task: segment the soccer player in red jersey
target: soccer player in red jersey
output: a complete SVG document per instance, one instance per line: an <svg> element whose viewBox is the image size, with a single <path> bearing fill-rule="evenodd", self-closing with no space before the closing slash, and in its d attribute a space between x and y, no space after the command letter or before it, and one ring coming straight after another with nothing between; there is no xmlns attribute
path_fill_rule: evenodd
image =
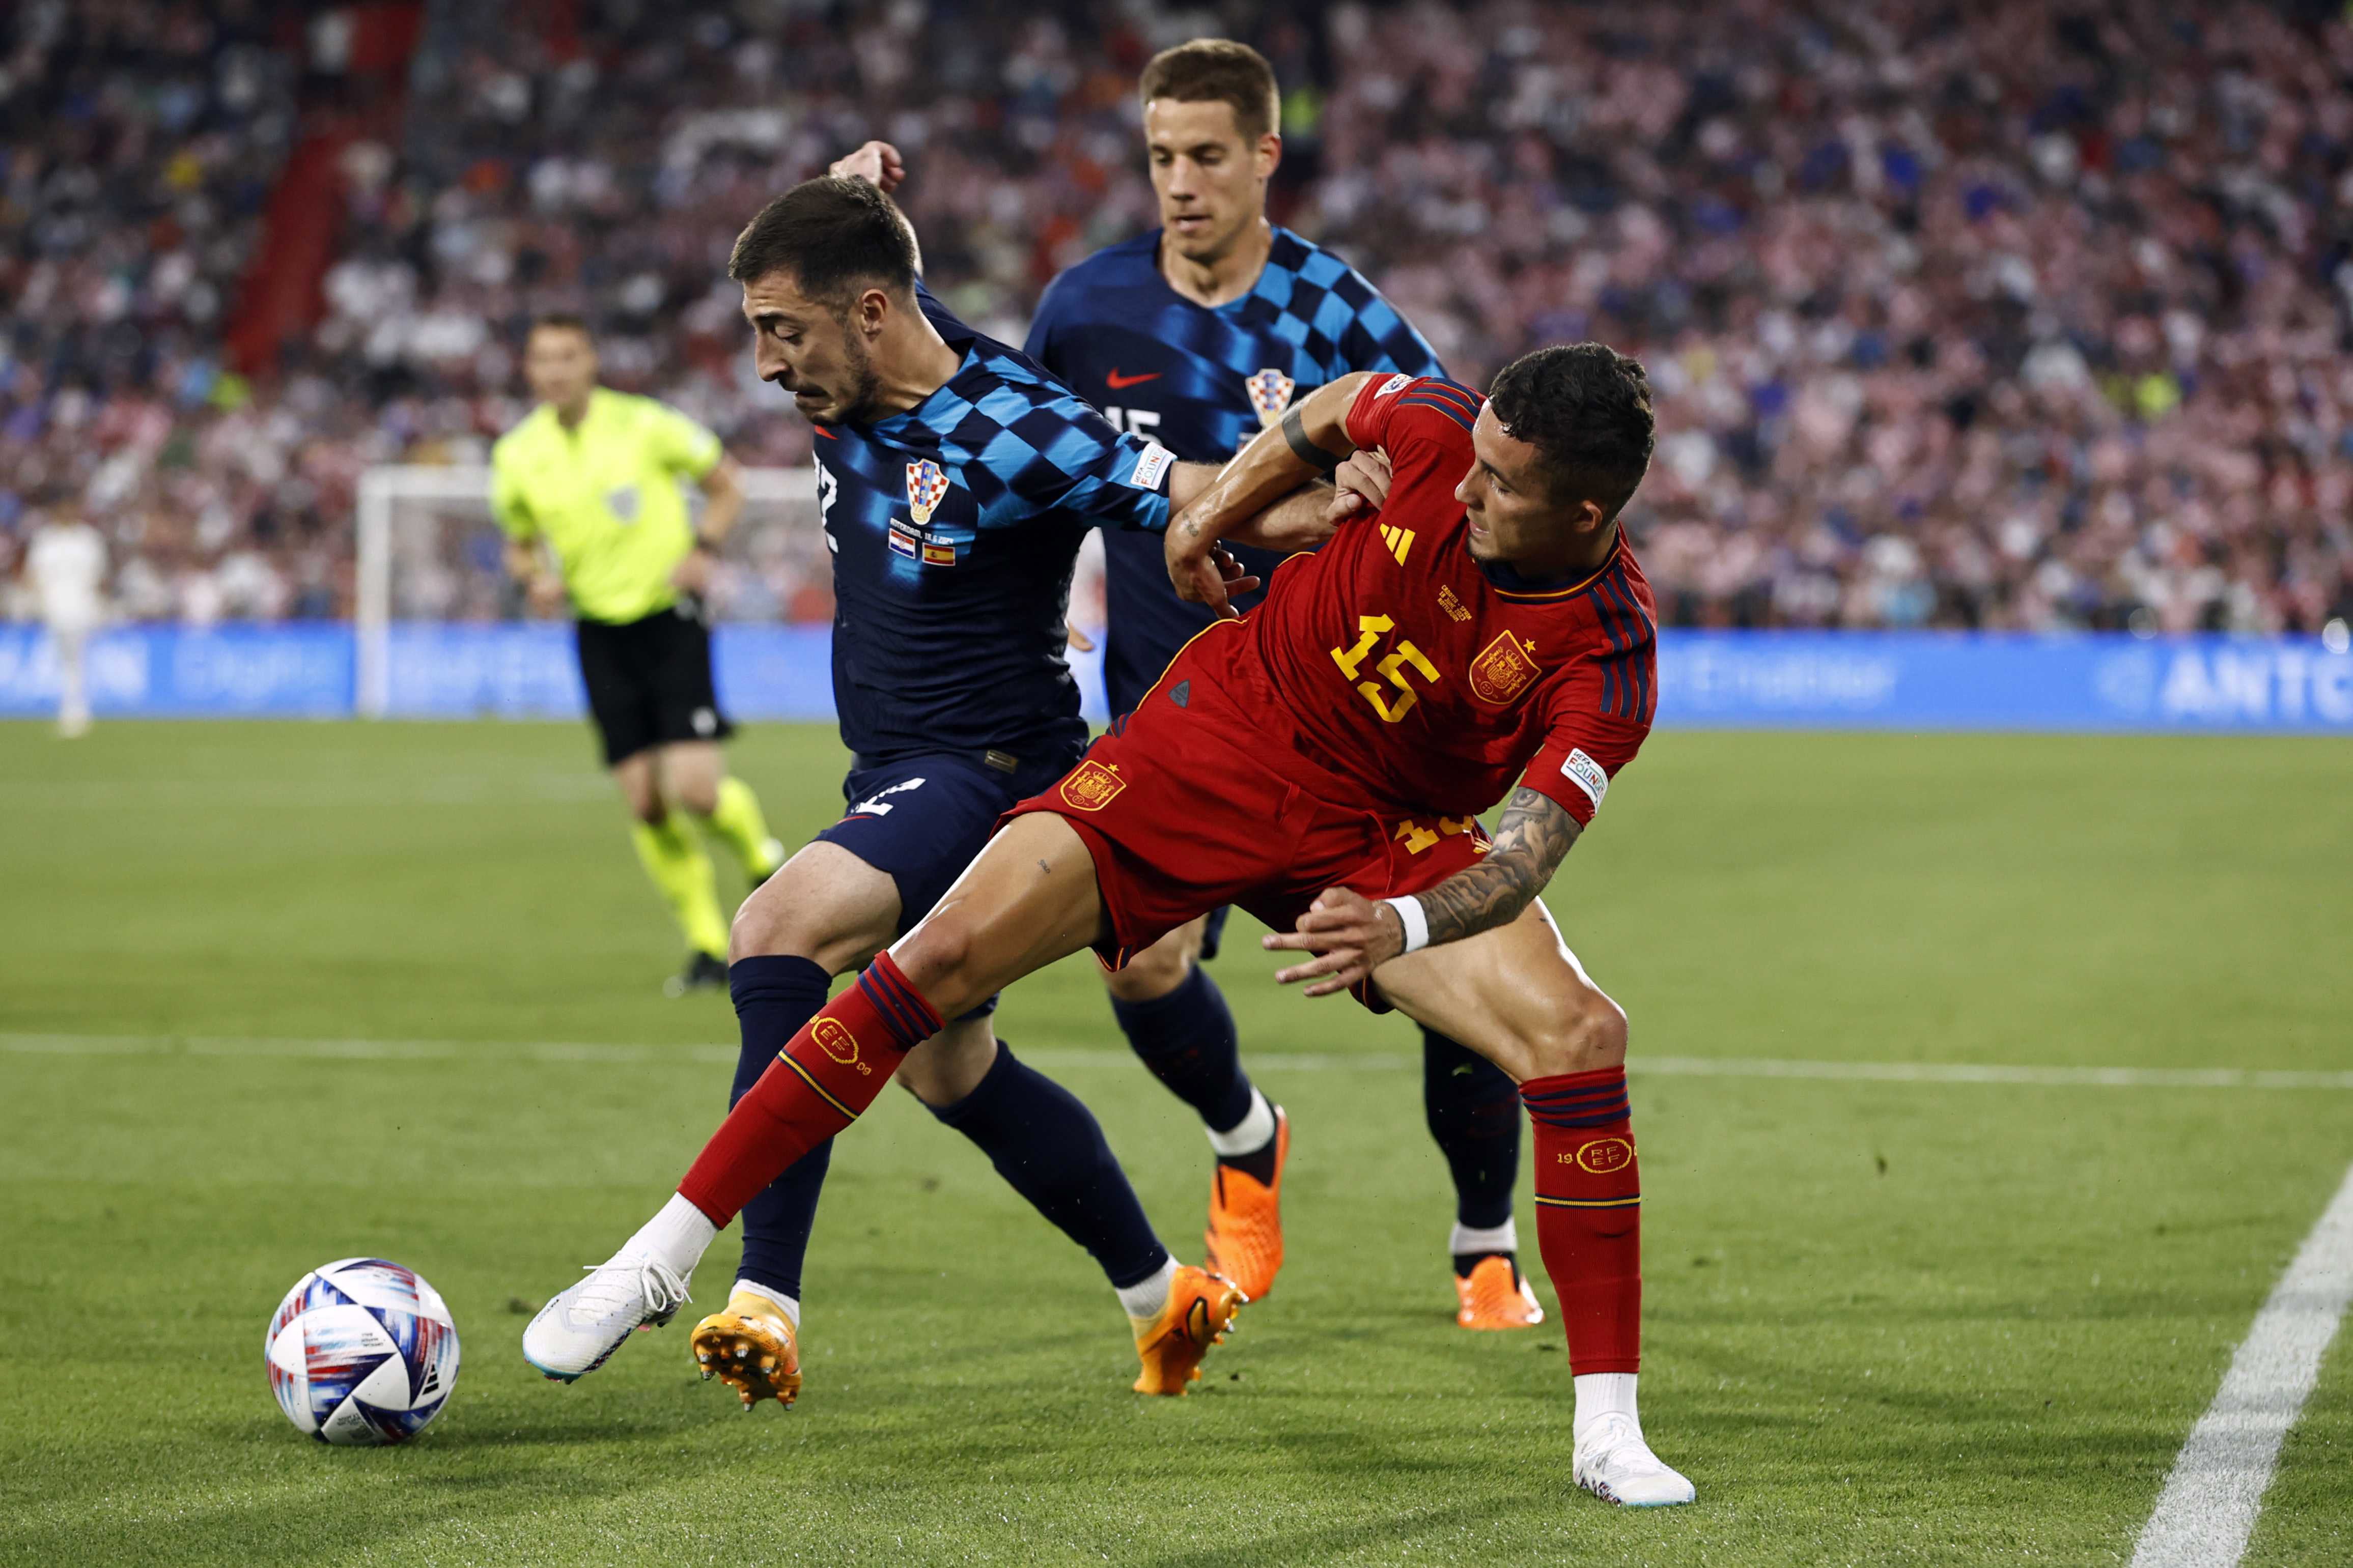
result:
<svg viewBox="0 0 2353 1568"><path fill-rule="evenodd" d="M1317 996L1345 990L1463 1041L1514 1078L1534 1122L1540 1249L1560 1300L1575 1381L1575 1479L1609 1501L1652 1507L1692 1500L1692 1484L1651 1453L1635 1406L1641 1300L1638 1170L1624 1076L1625 1016L1586 975L1537 897L1646 735L1656 700L1652 598L1617 521L1647 467L1654 436L1648 386L1639 363L1593 343L1541 350L1506 366L1487 398L1441 378L1358 373L1321 387L1243 451L1171 526L1166 551L1178 592L1218 606L1250 579L1229 580L1217 541L1359 447L1385 451L1393 473L1382 509L1276 571L1265 604L1247 619L1220 619L1186 647L1142 703L1051 790L1023 802L934 910L809 1022L712 1136L670 1202L603 1269L688 1271L722 1225L795 1157L856 1120L907 1051L976 1000L1083 946L1111 965L1219 902L1240 903L1272 928L1266 945L1306 955L1277 976ZM1475 816L1511 793L1492 841Z"/></svg>

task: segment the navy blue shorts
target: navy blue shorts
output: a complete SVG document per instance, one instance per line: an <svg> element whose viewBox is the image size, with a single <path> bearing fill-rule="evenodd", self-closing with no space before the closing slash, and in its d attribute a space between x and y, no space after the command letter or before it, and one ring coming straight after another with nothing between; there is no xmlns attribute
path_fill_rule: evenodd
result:
<svg viewBox="0 0 2353 1568"><path fill-rule="evenodd" d="M892 879L902 900L897 932L902 936L924 917L986 845L1001 816L1014 804L1050 786L1077 763L1076 754L1005 773L962 755L936 753L851 771L844 779L845 816L816 835L814 839L839 846ZM965 1016L987 1013L997 1005L994 997Z"/></svg>

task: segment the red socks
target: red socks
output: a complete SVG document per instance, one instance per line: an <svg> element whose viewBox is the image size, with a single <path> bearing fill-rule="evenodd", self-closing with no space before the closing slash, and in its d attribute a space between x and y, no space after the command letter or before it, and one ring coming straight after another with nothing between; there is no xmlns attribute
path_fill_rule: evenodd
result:
<svg viewBox="0 0 2353 1568"><path fill-rule="evenodd" d="M797 1033L712 1135L677 1190L717 1226L724 1228L750 1200L809 1150L843 1131L874 1100L907 1052L942 1028L942 1020L885 952L873 959L858 982L829 1002Z"/></svg>
<svg viewBox="0 0 2353 1568"><path fill-rule="evenodd" d="M1639 1371L1641 1303L1639 1178L1623 1068L1528 1079L1519 1087L1534 1124L1535 1202L1540 1251L1559 1300L1574 1375Z"/></svg>

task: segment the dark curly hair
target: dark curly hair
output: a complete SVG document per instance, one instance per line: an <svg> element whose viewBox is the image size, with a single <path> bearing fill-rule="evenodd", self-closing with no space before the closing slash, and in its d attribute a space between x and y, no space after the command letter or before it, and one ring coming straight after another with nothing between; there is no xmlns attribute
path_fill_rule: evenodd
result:
<svg viewBox="0 0 2353 1568"><path fill-rule="evenodd" d="M1513 361L1495 376L1488 398L1505 434L1534 446L1554 500L1569 507L1590 499L1601 507L1605 521L1615 518L1637 489L1653 451L1655 426L1647 378L1641 363L1596 342L1544 348Z"/></svg>
<svg viewBox="0 0 2353 1568"><path fill-rule="evenodd" d="M878 285L899 297L913 294L918 256L911 229L892 200L866 180L827 176L805 181L766 204L738 236L731 253L728 276L747 284L779 269L789 273L803 294L839 310L860 285Z"/></svg>

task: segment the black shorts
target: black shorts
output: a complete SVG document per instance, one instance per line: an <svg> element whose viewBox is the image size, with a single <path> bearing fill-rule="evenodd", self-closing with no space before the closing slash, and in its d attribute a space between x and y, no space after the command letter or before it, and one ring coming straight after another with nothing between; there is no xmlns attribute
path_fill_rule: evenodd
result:
<svg viewBox="0 0 2353 1568"><path fill-rule="evenodd" d="M724 740L734 729L719 710L713 685L708 629L684 603L629 623L613 624L583 619L575 624L580 667L593 721L601 737L605 762L608 768L649 748L674 742Z"/></svg>

